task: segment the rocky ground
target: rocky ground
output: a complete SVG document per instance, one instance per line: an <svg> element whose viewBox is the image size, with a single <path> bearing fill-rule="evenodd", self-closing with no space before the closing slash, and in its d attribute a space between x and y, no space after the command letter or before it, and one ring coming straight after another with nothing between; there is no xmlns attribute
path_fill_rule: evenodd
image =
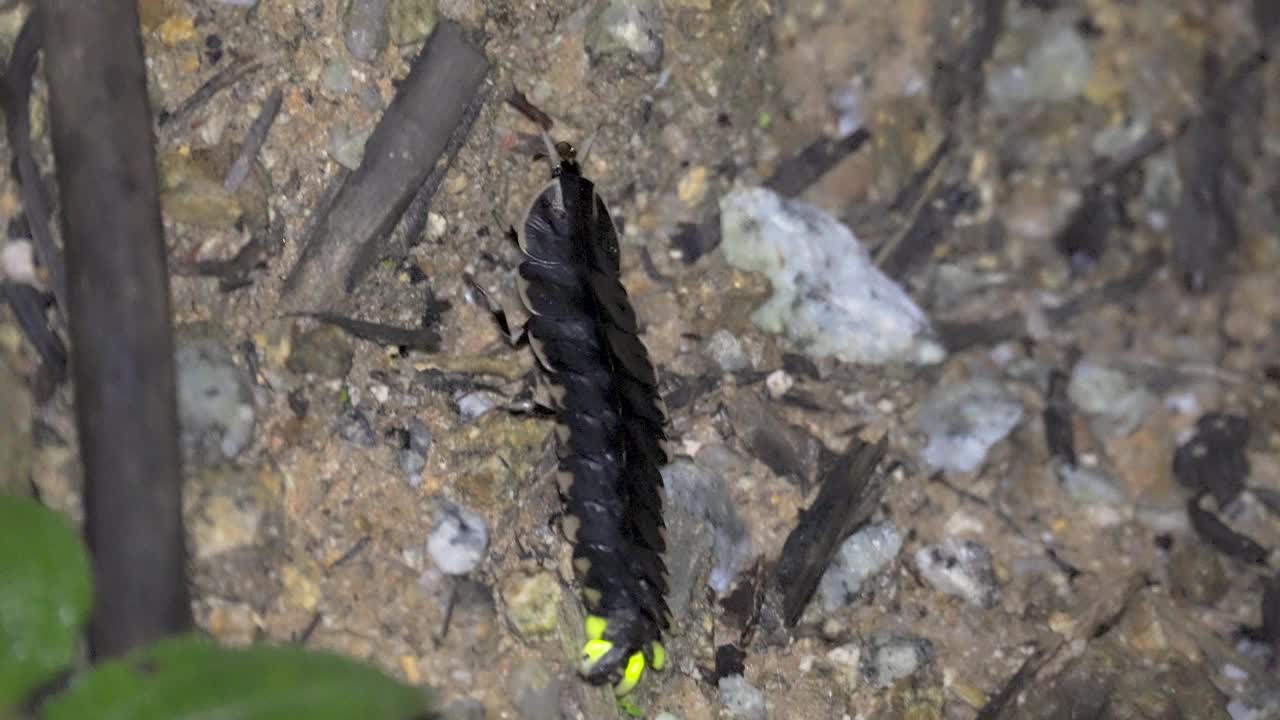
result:
<svg viewBox="0 0 1280 720"><path fill-rule="evenodd" d="M454 718L607 718L630 712L662 718L1278 718L1276 549L1280 540L1280 144L1280 65L1229 81L1278 23L1266 0L883 2L868 0L596 0L573 3L460 0L140 0L154 108L170 112L229 64L262 64L158 134L171 265L229 257L264 226L283 229L283 248L248 285L224 290L215 278L173 278L198 623L225 642L302 642L368 659L403 679L442 689ZM645 681L626 709L573 675L582 622L565 541L558 535L549 423L504 409L530 387L531 355L508 349L462 276L469 272L518 318L513 250L502 237L547 173L528 140L537 127L502 101L515 87L553 118L557 137L578 142L598 132L586 167L623 229L622 268L670 407L676 460L666 471L675 627L670 670ZM428 32L445 18L478 35L492 64L487 102L433 201L424 234L393 244L346 308L356 317L409 327L438 316L440 353L399 352L278 311L278 297L312 209L338 169L352 166ZM749 643L742 667L717 649L737 641L741 618L723 601L777 556L835 452L886 435L897 467L873 521L844 544L790 644ZM79 478L69 387L43 397L32 352L7 311L0 311L0 450L11 477L33 476L44 501L79 518ZM278 88L282 107L253 172L235 193L221 182L251 123ZM1 271L18 281L30 277L14 182L0 183L0 212L11 229ZM805 148L824 138L844 149L805 181L777 181ZM38 157L50 169L42 82L32 110ZM0 17L0 45L10 47L25 11L21 6Z"/></svg>

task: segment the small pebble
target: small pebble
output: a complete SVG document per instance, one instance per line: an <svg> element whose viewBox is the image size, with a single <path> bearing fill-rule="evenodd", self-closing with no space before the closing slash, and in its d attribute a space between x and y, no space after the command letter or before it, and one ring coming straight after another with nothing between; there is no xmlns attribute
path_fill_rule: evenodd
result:
<svg viewBox="0 0 1280 720"><path fill-rule="evenodd" d="M613 56L629 56L637 58L650 70L655 70L660 66L664 50L661 8L657 0L599 0L587 20L585 43L588 54L595 59Z"/></svg>
<svg viewBox="0 0 1280 720"><path fill-rule="evenodd" d="M704 349L705 354L722 370L726 372L737 372L750 367L750 359L736 336L731 332L725 329L718 329L708 340Z"/></svg>
<svg viewBox="0 0 1280 720"><path fill-rule="evenodd" d="M677 184L677 194L682 203L688 207L696 207L705 199L707 192L708 169L704 166L699 165L690 168Z"/></svg>
<svg viewBox="0 0 1280 720"><path fill-rule="evenodd" d="M349 63L342 57L333 57L326 62L321 72L320 80L322 89L333 96L341 96L350 93L353 87L352 69Z"/></svg>
<svg viewBox="0 0 1280 720"><path fill-rule="evenodd" d="M847 691L853 692L861 682L861 648L856 643L838 646L827 653L827 659L837 670L839 678Z"/></svg>
<svg viewBox="0 0 1280 720"><path fill-rule="evenodd" d="M354 58L362 62L373 63L388 45L390 37L387 8L390 0L355 0L350 2L344 20L344 41L347 49Z"/></svg>
<svg viewBox="0 0 1280 720"><path fill-rule="evenodd" d="M1126 493L1112 478L1097 470L1080 466L1070 466L1064 463L1059 463L1056 469L1063 488L1071 497L1084 504L1099 504L1116 506L1128 504L1129 499Z"/></svg>
<svg viewBox="0 0 1280 720"><path fill-rule="evenodd" d="M719 699L721 704L730 717L736 720L764 720L768 717L766 701L763 692L749 684L742 675L732 675L724 677L719 680L718 689Z"/></svg>
<svg viewBox="0 0 1280 720"><path fill-rule="evenodd" d="M963 598L973 605L984 608L994 607L998 599L998 589L992 556L986 547L975 541L967 540L961 541L950 538L939 544L924 547L916 552L915 562L923 578L938 591Z"/></svg>
<svg viewBox="0 0 1280 720"><path fill-rule="evenodd" d="M968 382L940 385L929 395L920 411L919 426L928 437L928 443L924 451L924 459L932 468L961 472L970 472L980 467L991 447L1007 436L1022 419L1024 412L1021 403L1000 385L990 380L979 379Z"/></svg>
<svg viewBox="0 0 1280 720"><path fill-rule="evenodd" d="M714 564L707 584L720 594L731 586L739 570L751 555L752 542L745 524L733 505L722 477L709 469L686 460L680 460L661 468L665 491L670 503L695 517L703 519L711 526L714 534Z"/></svg>
<svg viewBox="0 0 1280 720"><path fill-rule="evenodd" d="M489 537L486 523L483 518L470 510L445 500L428 539L427 551L439 569L449 575L463 575L475 569L486 553Z"/></svg>
<svg viewBox="0 0 1280 720"><path fill-rule="evenodd" d="M0 280L7 279L18 284L37 285L33 246L31 242L26 240L11 240L0 246Z"/></svg>
<svg viewBox="0 0 1280 720"><path fill-rule="evenodd" d="M1068 386L1068 395L1074 407L1085 413L1093 416L1104 425L1104 434L1128 435L1133 432L1156 403L1155 398L1125 372L1104 366L1091 360L1083 360L1074 366Z"/></svg>
<svg viewBox="0 0 1280 720"><path fill-rule="evenodd" d="M187 462L208 465L237 457L251 442L255 425L255 410L251 379L246 371L235 364L231 352L218 340L210 338L197 338L189 340L179 340L175 355L175 365L182 448Z"/></svg>
<svg viewBox="0 0 1280 720"><path fill-rule="evenodd" d="M341 438L357 446L368 448L377 445L377 439L371 423L364 411L359 408L350 408L338 416L336 431Z"/></svg>
<svg viewBox="0 0 1280 720"><path fill-rule="evenodd" d="M398 465L403 472L408 475L415 475L425 468L427 460L424 455L411 449L404 449L397 452Z"/></svg>
<svg viewBox="0 0 1280 720"><path fill-rule="evenodd" d="M445 217L435 212L429 212L427 218L426 232L428 239L435 240L441 239L444 235L447 229L447 221Z"/></svg>
<svg viewBox="0 0 1280 720"><path fill-rule="evenodd" d="M794 386L794 378L784 370L779 369L769 374L766 379L766 388L770 396L775 400L784 396Z"/></svg>
<svg viewBox="0 0 1280 720"><path fill-rule="evenodd" d="M388 21L391 41L398 46L410 45L420 42L430 35L437 25L437 0L391 0Z"/></svg>
<svg viewBox="0 0 1280 720"><path fill-rule="evenodd" d="M868 641L862 653L862 672L868 683L877 688L885 688L893 685L896 681L909 676L932 659L932 644L926 639L911 637L875 637Z"/></svg>
<svg viewBox="0 0 1280 720"><path fill-rule="evenodd" d="M322 325L296 336L292 343L286 366L292 372L300 374L310 374L322 379L339 380L346 377L352 366L354 355L354 348L345 333L339 328L328 325Z"/></svg>
<svg viewBox="0 0 1280 720"><path fill-rule="evenodd" d="M328 150L329 154L334 160L347 169L354 170L360 166L363 158L364 149L371 132L368 128L356 128L346 124L341 124L330 128Z"/></svg>
<svg viewBox="0 0 1280 720"><path fill-rule="evenodd" d="M880 572L895 559L902 546L903 538L896 526L889 522L882 522L868 526L846 539L839 549L834 560L821 579L818 592L824 610L830 612L850 604L862 589L863 584Z"/></svg>
<svg viewBox="0 0 1280 720"><path fill-rule="evenodd" d="M497 406L498 402L498 397L492 393L484 391L474 391L462 395L457 400L458 409L464 421L469 422L474 421Z"/></svg>
<svg viewBox="0 0 1280 720"><path fill-rule="evenodd" d="M518 575L510 579L505 585L502 592L506 606L508 618L519 633L526 638L547 634L555 630L559 622L559 606L561 594L561 586L555 576L545 571L532 575Z"/></svg>

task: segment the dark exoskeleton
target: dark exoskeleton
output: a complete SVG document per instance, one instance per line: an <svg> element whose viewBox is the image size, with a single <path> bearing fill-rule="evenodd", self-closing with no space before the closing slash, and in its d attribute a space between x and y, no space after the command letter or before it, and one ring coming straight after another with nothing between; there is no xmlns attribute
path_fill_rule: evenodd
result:
<svg viewBox="0 0 1280 720"><path fill-rule="evenodd" d="M659 398L654 367L640 338L636 315L620 279L618 234L607 209L591 181L583 176L572 145L554 143L544 135L553 169L551 179L535 197L516 238L524 256L517 273L520 296L531 317L524 330L549 383L557 424L560 490L567 507L562 526L574 547L574 563L589 614L580 672L592 683L612 682L620 696L635 686L647 664L661 670L666 658L660 638L669 625L662 513L662 466L668 461L665 445L665 411Z"/></svg>

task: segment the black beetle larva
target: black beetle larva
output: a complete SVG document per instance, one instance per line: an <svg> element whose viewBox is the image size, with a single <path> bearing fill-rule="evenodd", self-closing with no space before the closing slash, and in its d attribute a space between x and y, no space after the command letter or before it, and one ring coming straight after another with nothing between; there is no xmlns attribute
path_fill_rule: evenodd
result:
<svg viewBox="0 0 1280 720"><path fill-rule="evenodd" d="M563 531L574 545L573 556L588 613L580 671L590 683L612 682L619 696L636 686L647 664L660 671L666 662L661 637L669 626L662 512L662 466L668 461L665 446L665 410L658 395L655 371L638 333L636 315L620 279L618 234L604 202L582 172L574 149L567 143L555 144L544 132L553 177L534 198L516 238L523 255L516 282L530 318L524 330L551 387L559 444L560 489L566 503Z"/></svg>

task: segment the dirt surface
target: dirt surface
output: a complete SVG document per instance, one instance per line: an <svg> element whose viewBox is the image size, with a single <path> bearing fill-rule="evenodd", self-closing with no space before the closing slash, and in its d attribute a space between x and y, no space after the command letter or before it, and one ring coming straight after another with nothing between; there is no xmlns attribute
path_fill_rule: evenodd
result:
<svg viewBox="0 0 1280 720"><path fill-rule="evenodd" d="M439 317L440 353L397 352L279 314L277 301L314 207L339 170L337 140L371 130L422 44L419 38L356 60L343 38L352 21L340 0L264 0L252 9L205 0L141 0L154 108L172 111L214 74L247 57L265 63L159 134L172 265L228 257L267 226L283 230L283 246L245 286L225 292L214 278L176 276L171 283L179 334L219 343L244 378L254 420L245 446L189 463L188 524L193 536L197 622L225 642L301 642L369 659L399 677L479 702L488 718L610 717L622 713L606 691L585 686L573 673L581 630L567 544L558 532L551 423L503 409L532 386L533 357L507 347L462 276L470 274L521 321L513 274L519 254L504 238L546 176L531 122L502 102L515 87L554 119L558 139L594 142L585 167L623 230L622 272L672 408L672 448L719 473L756 554L771 563L815 491L821 452L796 452L791 473L749 438L760 401L803 450L887 436L897 469L876 518L900 530L903 548L844 608L810 610L788 646L747 645L744 677L775 718L976 718L1029 661L1035 673L992 717L1065 717L1091 706L1099 717L1229 717L1280 717L1275 645L1242 639L1241 628L1262 624L1261 600L1275 561L1245 562L1214 549L1187 519L1188 490L1174 475L1173 455L1208 411L1249 418L1247 491L1213 513L1266 548L1280 547L1280 523L1265 502L1280 487L1280 163L1280 65L1264 64L1232 94L1214 83L1263 45L1267 3L1227 0L1009 2L670 0L660 4L660 59L595 50L593 2L391 2L391 8L430 8L477 36L492 65L485 106L431 204L424 234L391 245L341 311L359 318L414 328L428 310ZM870 137L799 196L842 220L923 309L952 352L942 364L857 366L805 353L753 324L751 313L771 292L765 277L733 267L702 233L718 227L719 199L735 187L759 185L813 141L863 127ZM643 717L749 717L715 687L716 648L736 641L740 619L701 589L675 623L669 671L648 677L631 701ZM970 471L933 468L925 459L931 397L981 380L994 382L1023 412ZM16 454L49 504L80 515L70 388L62 387L4 434L35 439ZM1103 499L1059 480L1044 434L1049 371L1080 378L1082 362L1118 371L1094 407L1077 407L1069 425L1079 464L1109 479ZM977 542L991 554L994 599L974 605L930 582L917 554L947 540ZM443 573L426 542L448 501L483 517L489 539L479 567L461 577ZM0 311L0 389L6 414L31 406L37 361L7 311ZM276 87L283 107L244 189L227 194L220 182L253 120ZM879 683L890 663L877 649L905 642L916 655L903 677ZM0 209L7 223L21 211L12 178L0 183ZM40 82L33 112L41 162L49 164ZM404 455L414 423L429 444L421 468ZM1125 172L1114 171L1147 137L1166 138ZM726 371L724 338L728 330L745 359ZM1070 232L1080 203L1092 200L1088 232ZM1186 189L1206 188L1207 209L1190 206ZM10 45L23 9L2 22ZM404 39L407 21L393 14L391 37Z"/></svg>

